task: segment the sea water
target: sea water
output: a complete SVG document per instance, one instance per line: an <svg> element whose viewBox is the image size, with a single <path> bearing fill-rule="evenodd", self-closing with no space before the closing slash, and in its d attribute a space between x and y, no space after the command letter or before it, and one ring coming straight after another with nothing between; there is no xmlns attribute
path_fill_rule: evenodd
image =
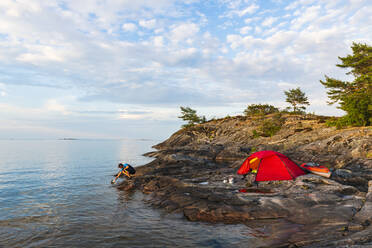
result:
<svg viewBox="0 0 372 248"><path fill-rule="evenodd" d="M0 247L232 247L252 247L252 238L247 227L243 225L230 225L189 222L182 215L168 214L160 209L154 209L146 203L146 196L139 192L130 193L119 190L110 184L119 162L125 162L135 166L146 164L152 160L140 155L151 150L151 146L158 142L151 140L131 140L0 140Z"/></svg>

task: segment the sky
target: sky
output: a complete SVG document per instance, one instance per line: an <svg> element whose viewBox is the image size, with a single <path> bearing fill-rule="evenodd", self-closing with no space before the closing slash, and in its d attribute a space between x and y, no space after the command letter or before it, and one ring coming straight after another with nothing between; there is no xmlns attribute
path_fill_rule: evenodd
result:
<svg viewBox="0 0 372 248"><path fill-rule="evenodd" d="M60 0L0 0L0 139L41 138L138 138L163 139L168 137L184 123L178 118L181 106L189 106L208 118L241 115L248 104L267 103L282 108L287 107L284 90L300 87L308 96L310 104L306 111L316 114L338 116L344 113L335 106L327 104L326 90L319 82L326 75L345 80L352 80L346 73L346 69L337 68L338 56L350 55L352 42L372 43L372 0L300 0L294 1L272 0Z"/></svg>

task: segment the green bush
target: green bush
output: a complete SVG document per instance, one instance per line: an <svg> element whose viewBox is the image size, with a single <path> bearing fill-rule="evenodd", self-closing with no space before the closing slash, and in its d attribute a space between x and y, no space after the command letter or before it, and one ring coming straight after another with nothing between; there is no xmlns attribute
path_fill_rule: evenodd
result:
<svg viewBox="0 0 372 248"><path fill-rule="evenodd" d="M253 138L257 138L261 136L260 135L257 131L258 130L253 130L252 132Z"/></svg>
<svg viewBox="0 0 372 248"><path fill-rule="evenodd" d="M281 129L282 123L279 122L274 120L267 120L265 121L264 121L261 127L261 136L266 137L271 137L274 135Z"/></svg>
<svg viewBox="0 0 372 248"><path fill-rule="evenodd" d="M250 104L252 105L248 105L246 109L245 108L244 113L246 116L253 115L265 115L279 112L279 109L271 105L267 104Z"/></svg>
<svg viewBox="0 0 372 248"><path fill-rule="evenodd" d="M255 130L252 131L253 138L257 138L261 136L264 137L271 137L274 135L278 132L279 132L284 123L285 119L281 117L281 116L280 112L273 117L273 118L262 121L260 127L259 126L259 131Z"/></svg>

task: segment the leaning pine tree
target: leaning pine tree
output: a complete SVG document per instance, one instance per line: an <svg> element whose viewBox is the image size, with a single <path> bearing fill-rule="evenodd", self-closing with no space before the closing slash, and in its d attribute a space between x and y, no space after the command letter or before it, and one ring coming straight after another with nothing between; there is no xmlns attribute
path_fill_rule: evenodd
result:
<svg viewBox="0 0 372 248"><path fill-rule="evenodd" d="M181 127L187 128L199 123L203 123L206 122L206 117L204 116L199 116L196 114L197 112L196 110L192 109L189 107L182 107L181 105L180 110L181 108L181 113L182 115L177 118L179 118L185 121L187 121L187 124L185 124Z"/></svg>
<svg viewBox="0 0 372 248"><path fill-rule="evenodd" d="M354 54L343 57L339 57L342 63L335 65L342 68L350 68L351 70L345 74L353 75L355 79L351 82L339 80L325 76L326 80L320 82L328 89L327 93L330 99L329 104L339 103L339 108L345 111L346 115L339 119L337 125L342 126L352 125L355 126L364 126L371 125L372 121L372 51L372 47L366 44L353 43L351 47Z"/></svg>

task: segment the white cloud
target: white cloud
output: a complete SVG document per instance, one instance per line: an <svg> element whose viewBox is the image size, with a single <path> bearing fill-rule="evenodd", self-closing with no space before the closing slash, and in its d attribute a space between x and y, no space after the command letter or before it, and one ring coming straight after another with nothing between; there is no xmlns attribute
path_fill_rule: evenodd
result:
<svg viewBox="0 0 372 248"><path fill-rule="evenodd" d="M310 5L316 1L317 0L296 0L298 1L294 1L289 4L285 9L286 10L293 10L299 8L301 6L303 6ZM332 2L336 2L338 1L334 1ZM333 1L328 1L331 2Z"/></svg>
<svg viewBox="0 0 372 248"><path fill-rule="evenodd" d="M156 26L156 19L152 19L150 20L140 20L139 23L140 26L145 28L148 29L154 29Z"/></svg>
<svg viewBox="0 0 372 248"><path fill-rule="evenodd" d="M241 18L249 14L251 15L255 13L260 7L257 4L253 3L247 6L246 3L241 2L243 1L228 1L228 8L229 10L227 11L222 15L219 17L227 17L232 18L237 16Z"/></svg>
<svg viewBox="0 0 372 248"><path fill-rule="evenodd" d="M184 41L188 39L189 38L193 38L199 31L199 27L197 24L193 23L181 23L183 24L175 25L173 26L171 31L170 33L170 37L171 41L176 42Z"/></svg>
<svg viewBox="0 0 372 248"><path fill-rule="evenodd" d="M303 8L301 13L293 19L290 31L286 30L286 23L278 25L262 33L264 36L260 36L256 34L243 37L239 35L233 34L227 36L227 41L232 49L235 49L236 53L233 67L246 76L265 78L275 81L280 78L283 83L276 83L274 87L283 88L297 86L308 88L312 85L310 91L313 95L315 91L324 93L324 89L319 85L319 80L323 78L324 74L335 76L342 79L346 77L345 74L334 65L338 62L337 56L343 56L349 53L348 49L352 41L358 40L364 42L368 41L366 34L371 32L371 27L362 24L363 22L368 23L371 17L367 15L363 14L363 8L354 9L354 14L350 15L350 6L342 6L338 5L337 9L328 10L323 13L323 8L318 5L308 5ZM361 19L353 19L353 16L357 16ZM349 38L351 34L354 38ZM360 28L355 29L356 25Z"/></svg>
<svg viewBox="0 0 372 248"><path fill-rule="evenodd" d="M306 9L305 11L298 15L298 17L291 22L294 29L297 29L304 25L312 22L317 19L320 13L321 8L318 4L317 6L312 6Z"/></svg>
<svg viewBox="0 0 372 248"><path fill-rule="evenodd" d="M155 34L159 34L164 32L164 29L162 28L157 28L159 29L155 29L154 32Z"/></svg>
<svg viewBox="0 0 372 248"><path fill-rule="evenodd" d="M188 61L193 61L198 54L198 50L196 48L192 47L184 49L180 49L170 52L169 57L166 58L167 63L172 65L176 65L180 63L184 65L186 62L186 65Z"/></svg>
<svg viewBox="0 0 372 248"><path fill-rule="evenodd" d="M251 32L252 28L253 27L247 26L243 27L240 29L240 34L245 35L249 33L250 30Z"/></svg>
<svg viewBox="0 0 372 248"><path fill-rule="evenodd" d="M200 21L199 22L201 26L204 26L208 24L208 19L206 15L198 11L197 14L200 18Z"/></svg>
<svg viewBox="0 0 372 248"><path fill-rule="evenodd" d="M50 99L46 102L45 107L45 109L48 111L52 112L56 112L60 113L64 115L68 115L72 112L66 110L66 107L58 102L56 99Z"/></svg>
<svg viewBox="0 0 372 248"><path fill-rule="evenodd" d="M164 37L160 36L155 36L153 39L153 43L155 47L163 47L164 45Z"/></svg>
<svg viewBox="0 0 372 248"><path fill-rule="evenodd" d="M1 83L0 84L0 96L3 97L7 96L7 93L5 84Z"/></svg>
<svg viewBox="0 0 372 248"><path fill-rule="evenodd" d="M253 18L247 18L243 21L247 24L248 24L252 22L253 20Z"/></svg>
<svg viewBox="0 0 372 248"><path fill-rule="evenodd" d="M151 111L148 111L149 107L141 107L136 111L129 111L122 109L119 111L124 113L120 114L119 119L134 120L147 120L166 121L173 121L178 118L177 117L179 114L179 110L178 108L156 107L151 107ZM144 108L148 109L145 111L142 109Z"/></svg>
<svg viewBox="0 0 372 248"><path fill-rule="evenodd" d="M145 118L145 116L141 114L136 114L126 113L122 113L124 114L120 114L119 119L135 120L139 120Z"/></svg>
<svg viewBox="0 0 372 248"><path fill-rule="evenodd" d="M137 26L133 23L124 23L122 26L122 28L124 31L133 32L137 29Z"/></svg>
<svg viewBox="0 0 372 248"><path fill-rule="evenodd" d="M272 26L273 23L277 21L278 18L274 17L268 17L267 19L266 17L262 23L263 26L268 27Z"/></svg>
<svg viewBox="0 0 372 248"><path fill-rule="evenodd" d="M149 107L145 108L148 110L143 110L144 107L136 107L137 110L131 110L129 111L125 109L119 109L118 112L120 113L118 118L120 119L127 120L144 120L171 121L176 119L179 113L177 109L173 108L161 107L150 107L151 111L149 111Z"/></svg>
<svg viewBox="0 0 372 248"><path fill-rule="evenodd" d="M28 52L21 54L17 57L17 60L24 62L28 62L32 64L37 64L40 62L51 62L49 61L58 62L62 62L66 59L65 58L67 55L64 50L59 50L55 48L46 46L32 46L33 49L30 49L30 52Z"/></svg>
<svg viewBox="0 0 372 248"><path fill-rule="evenodd" d="M260 9L259 8L259 6L255 4L251 4L251 5L247 7L242 10L236 12L239 17L241 17L247 14L252 14L256 12L256 10Z"/></svg>
<svg viewBox="0 0 372 248"><path fill-rule="evenodd" d="M260 34L262 32L262 28L258 26L256 26L255 29L255 33Z"/></svg>
<svg viewBox="0 0 372 248"><path fill-rule="evenodd" d="M235 49L239 47L242 43L242 37L239 35L228 35L227 38L226 37L228 43L230 43L230 47L233 49Z"/></svg>
<svg viewBox="0 0 372 248"><path fill-rule="evenodd" d="M278 82L278 86L279 88L287 90L287 89L294 88L298 87L296 84L284 82L280 82L279 84Z"/></svg>

